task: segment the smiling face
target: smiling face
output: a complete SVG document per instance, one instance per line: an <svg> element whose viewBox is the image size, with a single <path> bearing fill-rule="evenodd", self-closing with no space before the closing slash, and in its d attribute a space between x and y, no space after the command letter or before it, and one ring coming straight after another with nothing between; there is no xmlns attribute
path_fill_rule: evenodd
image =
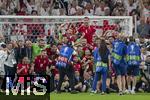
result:
<svg viewBox="0 0 150 100"><path fill-rule="evenodd" d="M32 47L32 42L30 41L26 41L26 46L28 47Z"/></svg>
<svg viewBox="0 0 150 100"><path fill-rule="evenodd" d="M74 62L78 62L78 57L75 56L73 59Z"/></svg>
<svg viewBox="0 0 150 100"><path fill-rule="evenodd" d="M86 49L88 50L85 50L85 55L87 56L91 55L91 54L90 50Z"/></svg>
<svg viewBox="0 0 150 100"><path fill-rule="evenodd" d="M44 49L41 53L41 55L43 58L47 57L47 53Z"/></svg>
<svg viewBox="0 0 150 100"><path fill-rule="evenodd" d="M83 39L81 40L82 46L86 46L87 42L87 40L85 39Z"/></svg>
<svg viewBox="0 0 150 100"><path fill-rule="evenodd" d="M43 40L39 40L39 45L40 47L44 47L45 45L45 41Z"/></svg>
<svg viewBox="0 0 150 100"><path fill-rule="evenodd" d="M23 65L24 64L28 64L29 62L29 61L28 57L24 57L22 60Z"/></svg>
<svg viewBox="0 0 150 100"><path fill-rule="evenodd" d="M20 47L24 46L24 43L21 39L18 43L18 44Z"/></svg>

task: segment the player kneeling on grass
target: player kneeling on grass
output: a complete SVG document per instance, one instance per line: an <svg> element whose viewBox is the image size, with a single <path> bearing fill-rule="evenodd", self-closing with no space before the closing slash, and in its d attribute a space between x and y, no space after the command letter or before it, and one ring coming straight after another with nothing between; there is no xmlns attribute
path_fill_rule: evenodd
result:
<svg viewBox="0 0 150 100"><path fill-rule="evenodd" d="M140 75L139 74L139 68L141 60L140 55L141 57L141 53L139 45L136 43L135 44L135 39L132 37L130 37L130 42L127 47L127 57L128 71L128 92L132 94L136 94L135 93L136 79L137 81L136 76ZM131 88L131 78L132 80L132 91Z"/></svg>
<svg viewBox="0 0 150 100"><path fill-rule="evenodd" d="M97 90L96 89L98 78L100 77L99 74L103 75L102 76L102 93L103 95L106 91L106 85L107 73L109 62L109 51L107 47L106 43L104 39L102 39L97 46L97 47L94 51L94 58L96 66L96 69L93 83L92 90L93 91Z"/></svg>

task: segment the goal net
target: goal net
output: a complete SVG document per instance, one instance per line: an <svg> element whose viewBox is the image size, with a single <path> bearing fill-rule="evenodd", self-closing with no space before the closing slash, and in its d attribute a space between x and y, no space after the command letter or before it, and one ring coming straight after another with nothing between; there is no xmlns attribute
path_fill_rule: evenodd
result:
<svg viewBox="0 0 150 100"><path fill-rule="evenodd" d="M3 34L7 40L20 40L31 39L35 42L38 37L45 37L46 39L51 36L53 35L60 34L64 34L69 30L74 34L78 33L78 29L84 24L84 18L87 16L0 16L0 34ZM128 16L88 16L89 20L89 24L90 26L94 26L96 30L96 35L101 36L111 36L115 34L122 34L126 36L130 36L132 35L133 25L132 17Z"/></svg>

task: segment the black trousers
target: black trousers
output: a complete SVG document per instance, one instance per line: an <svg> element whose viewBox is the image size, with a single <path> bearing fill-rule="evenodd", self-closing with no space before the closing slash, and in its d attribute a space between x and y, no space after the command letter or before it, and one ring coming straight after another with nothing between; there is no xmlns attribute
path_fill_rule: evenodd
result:
<svg viewBox="0 0 150 100"><path fill-rule="evenodd" d="M10 67L6 65L4 65L5 75L12 76L12 77L15 76L16 71L16 65L14 65L15 67Z"/></svg>
<svg viewBox="0 0 150 100"><path fill-rule="evenodd" d="M54 75L51 75L50 78L50 91L51 93L54 89Z"/></svg>
<svg viewBox="0 0 150 100"><path fill-rule="evenodd" d="M60 77L57 89L57 91L60 91L61 89L62 83L64 80L64 76L67 75L69 79L69 83L71 90L74 90L74 80L75 82L74 74L74 70L72 66L70 65L68 65L67 68L61 68L63 67L59 68L59 73Z"/></svg>
<svg viewBox="0 0 150 100"><path fill-rule="evenodd" d="M16 65L13 66L15 67L10 67L6 65L4 65L5 75L4 80L2 84L1 88L5 90L6 88L6 77L11 77L11 80L14 81L16 70Z"/></svg>

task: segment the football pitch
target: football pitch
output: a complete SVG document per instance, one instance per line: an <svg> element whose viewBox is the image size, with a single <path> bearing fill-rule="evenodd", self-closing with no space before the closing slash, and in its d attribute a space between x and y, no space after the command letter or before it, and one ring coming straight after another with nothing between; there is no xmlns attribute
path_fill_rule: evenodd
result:
<svg viewBox="0 0 150 100"><path fill-rule="evenodd" d="M130 95L128 94L120 96L119 95L115 93L102 95L101 94L97 94L83 93L74 94L66 93L57 94L55 93L51 93L50 96L50 100L150 100L150 93L138 93L134 95Z"/></svg>

